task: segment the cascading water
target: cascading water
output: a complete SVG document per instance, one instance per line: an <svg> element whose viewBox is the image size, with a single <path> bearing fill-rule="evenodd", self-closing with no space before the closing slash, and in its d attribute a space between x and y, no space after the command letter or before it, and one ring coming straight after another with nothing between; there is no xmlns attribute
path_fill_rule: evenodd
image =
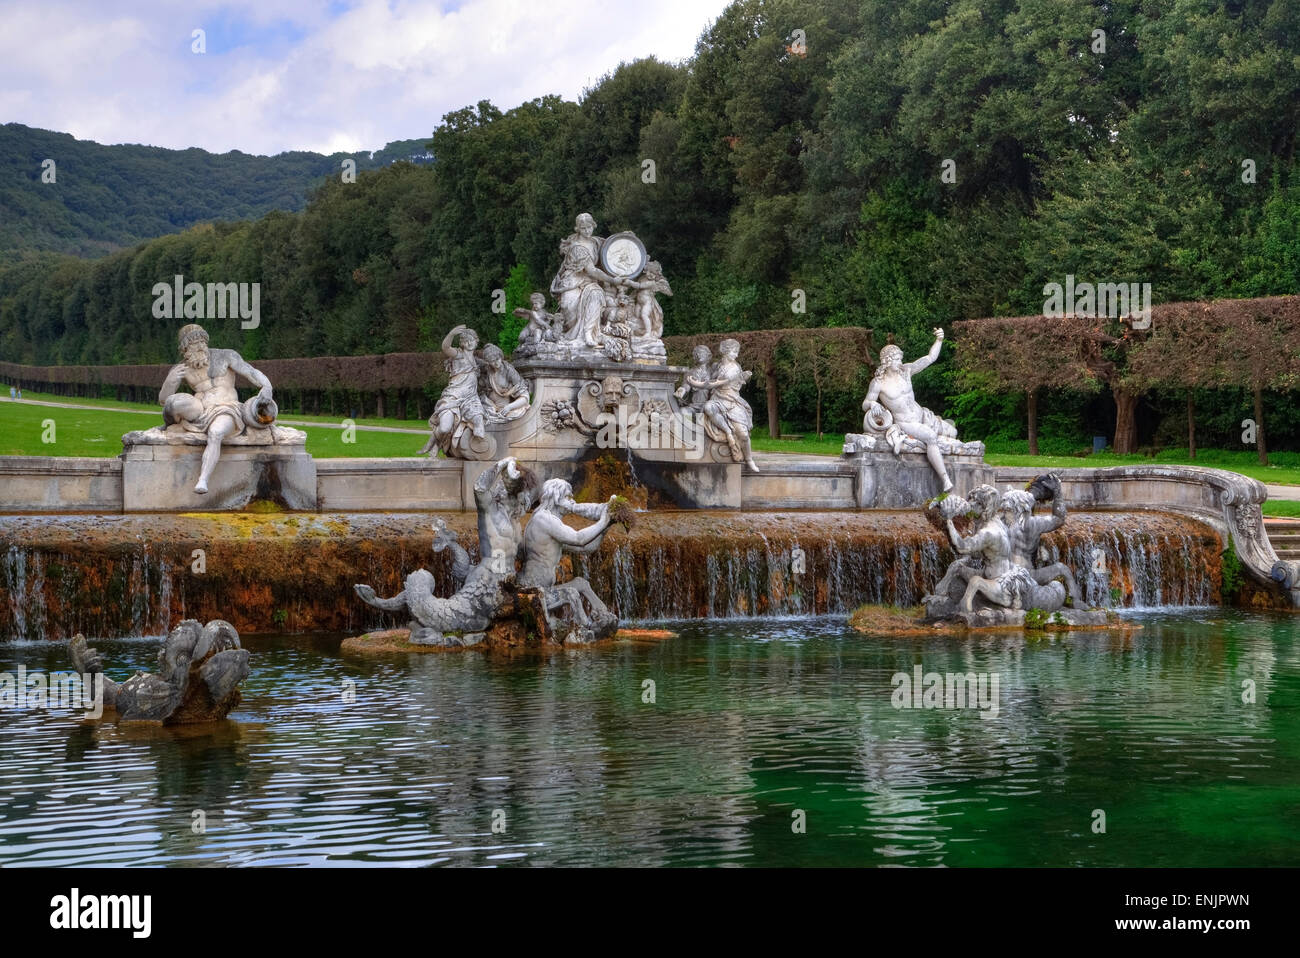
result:
<svg viewBox="0 0 1300 958"><path fill-rule="evenodd" d="M368 581L382 594L396 594L407 574L422 566L433 572L442 596L451 592L450 555L433 552L430 514L319 516L234 516L0 517L0 639L65 638L79 630L92 637L164 633L182 617L229 619L241 632L348 631L402 624L360 605L351 585ZM913 606L935 586L953 556L944 536L916 512L739 513L657 510L640 514L631 534L613 530L598 553L566 558L560 576L583 575L624 621L847 613L864 603ZM1146 513L1072 513L1064 529L1043 538L1043 560L1064 562L1075 570L1088 605L1127 607L1212 604L1218 600L1221 543L1210 527L1177 516ZM475 518L460 513L443 515L472 554L476 552ZM197 571L190 556L201 547L207 566Z"/></svg>

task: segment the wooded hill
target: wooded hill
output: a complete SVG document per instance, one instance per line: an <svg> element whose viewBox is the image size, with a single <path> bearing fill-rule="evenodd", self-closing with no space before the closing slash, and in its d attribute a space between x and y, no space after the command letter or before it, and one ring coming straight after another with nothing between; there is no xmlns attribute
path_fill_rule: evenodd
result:
<svg viewBox="0 0 1300 958"><path fill-rule="evenodd" d="M309 193L328 176L339 176L343 159L353 157L359 170L380 168L396 160L426 154L426 140L395 141L376 153L326 155L299 151L264 157L235 151L217 155L200 149L174 150L138 145L103 145L59 133L11 123L0 126L0 262L16 259L23 252L50 251L93 257L212 220L240 220L260 217L273 210L297 211L305 207ZM41 179L48 159L54 161L52 184Z"/></svg>

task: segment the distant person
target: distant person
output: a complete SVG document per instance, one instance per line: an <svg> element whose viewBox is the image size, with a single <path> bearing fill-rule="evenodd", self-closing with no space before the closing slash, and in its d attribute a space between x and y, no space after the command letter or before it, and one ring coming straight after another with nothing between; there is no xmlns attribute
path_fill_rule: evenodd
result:
<svg viewBox="0 0 1300 958"><path fill-rule="evenodd" d="M16 398L18 401L22 401L22 392L20 386L16 392Z"/></svg>
<svg viewBox="0 0 1300 958"><path fill-rule="evenodd" d="M16 400L16 390L14 386L10 386L10 396L11 400Z"/></svg>

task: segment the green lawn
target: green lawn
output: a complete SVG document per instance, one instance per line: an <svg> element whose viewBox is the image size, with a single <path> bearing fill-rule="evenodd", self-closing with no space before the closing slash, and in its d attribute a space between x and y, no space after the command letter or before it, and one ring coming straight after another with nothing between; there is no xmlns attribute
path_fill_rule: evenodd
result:
<svg viewBox="0 0 1300 958"><path fill-rule="evenodd" d="M1271 499L1262 504L1262 511L1265 516L1286 517L1300 517L1300 501Z"/></svg>
<svg viewBox="0 0 1300 958"><path fill-rule="evenodd" d="M119 404L110 400L79 400L28 393L21 404L0 398L0 455L115 456L121 452L120 436L125 432L146 428L161 421L159 408L143 404ZM1153 457L1135 454L1123 456L1108 452L1083 456L1032 456L1016 452L989 451L985 458L990 465L1031 467L1043 470L1159 463L1195 465L1231 470L1269 483L1300 485L1300 453L1284 452L1271 453L1269 466L1260 466L1254 450L1200 450L1195 461L1187 457L1185 449L1169 449ZM415 456L425 440L419 434L375 432L357 428L354 443L344 443L342 429L304 426L308 436L307 451L318 457L388 457ZM840 434L827 434L820 440L811 435L798 439L771 440L764 429L756 429L752 438L754 451L792 453L802 455L839 456L844 441ZM419 420L359 419L358 426L388 426L410 429L422 429ZM56 408L29 404L26 400L39 398L58 402L136 410ZM43 420L55 420L55 443L42 443ZM324 423L340 423L339 417L299 417L291 415L285 418ZM1269 512L1278 515L1293 513Z"/></svg>
<svg viewBox="0 0 1300 958"><path fill-rule="evenodd" d="M772 439L764 427L751 433L751 446L755 451L788 453L807 455L839 456L842 452L844 437L840 434L827 434L819 441L814 434L798 439Z"/></svg>
<svg viewBox="0 0 1300 958"><path fill-rule="evenodd" d="M162 423L159 410L151 410L152 418L136 412L59 408L6 401L0 401L0 455L116 457L122 452L121 437L124 433ZM344 443L342 429L307 426L307 452L319 458L362 457L381 458L415 456L425 441L420 435L356 430L354 443ZM48 419L54 423L53 443L42 442Z"/></svg>

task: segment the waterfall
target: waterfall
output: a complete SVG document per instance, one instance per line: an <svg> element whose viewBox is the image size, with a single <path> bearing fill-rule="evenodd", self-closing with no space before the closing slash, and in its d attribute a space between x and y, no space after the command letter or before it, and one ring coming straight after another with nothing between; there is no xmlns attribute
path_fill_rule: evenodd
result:
<svg viewBox="0 0 1300 958"><path fill-rule="evenodd" d="M298 516L238 516L0 517L0 639L65 638L79 631L93 637L163 634L183 617L229 619L241 632L340 631L405 624L360 606L351 586L366 581L382 595L396 594L407 574L423 566L434 574L439 595L450 595L450 553L433 553L429 514ZM954 556L945 536L917 512L720 512L700 510L640 513L632 531L611 530L599 552L567 558L559 576L583 575L623 621L848 614L863 603L915 606L937 583ZM1145 513L1078 513L1043 540L1039 558L1046 562L1063 561L1074 570L1087 605L1122 608L1212 604L1219 600L1221 543L1210 527L1173 515ZM476 552L475 517L457 512L443 516L472 555ZM197 547L207 550L206 572L193 571L190 552Z"/></svg>

